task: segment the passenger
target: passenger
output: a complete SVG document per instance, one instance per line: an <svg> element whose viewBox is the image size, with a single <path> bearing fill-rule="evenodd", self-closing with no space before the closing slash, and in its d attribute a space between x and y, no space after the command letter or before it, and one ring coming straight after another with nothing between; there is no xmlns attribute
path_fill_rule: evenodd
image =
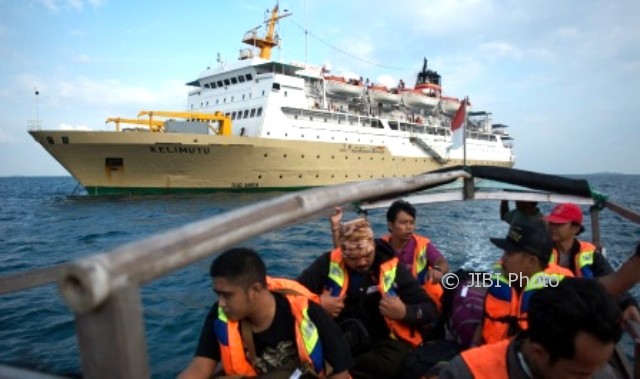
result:
<svg viewBox="0 0 640 379"><path fill-rule="evenodd" d="M549 225L549 230L554 246L550 262L555 263L572 271L576 277L596 278L614 273L612 267L603 255L598 251L594 245L588 242L580 240L576 237L584 231L582 210L574 203L563 203L556 206L545 219ZM637 303L629 293L623 293L618 300L625 320L632 319L640 322L640 316Z"/></svg>
<svg viewBox="0 0 640 379"><path fill-rule="evenodd" d="M555 287L550 286L535 292L530 301L528 318L529 329L514 339L467 350L451 361L439 374L439 379L530 378L541 379L586 377L614 377L611 368L606 365L613 353L615 345L621 336L620 311L613 300L597 281L574 278L568 278Z"/></svg>
<svg viewBox="0 0 640 379"><path fill-rule="evenodd" d="M509 202L506 200L502 200L500 206L500 219L510 224L517 223L521 224L527 222L540 223L546 226L543 215L537 206L537 202L527 201L515 201L516 208L512 210L509 209Z"/></svg>
<svg viewBox="0 0 640 379"><path fill-rule="evenodd" d="M379 240L374 241L373 231L366 219L357 219L343 224L340 231L340 247L320 256L298 277L298 281L320 297L322 307L341 325L355 359L355 366L350 372L354 378L392 378L396 376L404 359L412 348L422 343L421 329L436 320L436 308L418 282L404 266L398 264L398 259L394 257L389 245Z"/></svg>
<svg viewBox="0 0 640 379"><path fill-rule="evenodd" d="M553 264L548 264L553 245L546 229L540 225L533 225L529 223L521 224L512 224L505 239L491 238L491 242L504 251L501 261L501 272L496 275L486 294L484 306L484 316L480 324L481 337L477 334L474 340L475 344L491 344L515 336L519 331L527 329L528 300L532 293L540 289L549 283L556 284L566 276L574 276L570 271Z"/></svg>
<svg viewBox="0 0 640 379"><path fill-rule="evenodd" d="M218 300L211 309L203 326L195 356L188 367L180 374L179 378L212 378L220 361L223 374L244 377L261 377L264 373L271 377L293 377L295 372L304 373L302 378L309 377L311 371L321 377L338 378L349 378L348 370L353 363L346 341L339 328L322 309L319 305L296 293L297 289L306 290L293 280L267 278L264 262L255 251L245 248L235 248L222 253L211 265L210 272L213 282L213 290L218 296Z"/></svg>
<svg viewBox="0 0 640 379"><path fill-rule="evenodd" d="M381 238L388 242L394 250L394 254L399 260L418 280L429 296L436 304L439 311L441 310L441 299L443 292L441 284L442 276L449 271L449 264L437 247L427 238L415 233L416 210L408 201L398 200L391 204L386 215L389 233ZM334 247L339 246L339 224L342 217L342 209L337 207L335 213L330 219L334 243Z"/></svg>
<svg viewBox="0 0 640 379"><path fill-rule="evenodd" d="M630 289L640 281L640 243L636 246L635 253L625 262L624 262L618 270L611 274L598 278L601 283L610 293L617 296L622 294Z"/></svg>

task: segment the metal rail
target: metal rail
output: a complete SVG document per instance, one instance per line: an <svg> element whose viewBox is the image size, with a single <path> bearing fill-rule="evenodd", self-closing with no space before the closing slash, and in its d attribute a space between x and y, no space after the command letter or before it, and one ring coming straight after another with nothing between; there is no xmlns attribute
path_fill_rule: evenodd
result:
<svg viewBox="0 0 640 379"><path fill-rule="evenodd" d="M238 243L269 231L309 219L335 206L362 199L406 193L461 177L468 178L469 174L463 171L453 171L445 173L424 174L404 179L394 178L380 179L312 189L289 194L232 211L119 247L109 252L97 254L58 267L0 278L1 293L11 292L59 280L60 291L66 303L74 312L83 376L87 378L145 378L150 376L139 287L143 284L217 253Z"/></svg>

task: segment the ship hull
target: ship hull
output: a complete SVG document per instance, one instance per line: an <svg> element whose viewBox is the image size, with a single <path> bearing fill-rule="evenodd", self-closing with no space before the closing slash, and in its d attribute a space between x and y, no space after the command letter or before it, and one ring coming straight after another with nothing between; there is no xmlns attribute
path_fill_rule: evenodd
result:
<svg viewBox="0 0 640 379"><path fill-rule="evenodd" d="M406 177L444 167L462 164L454 158L442 165L431 157L404 157L392 155L386 147L355 144L212 135L201 135L182 133L56 131L42 130L29 132L62 166L74 176L90 195L195 192L210 192L222 190L252 191L271 190L291 190L385 177ZM512 167L514 162L477 160L470 158L467 163Z"/></svg>

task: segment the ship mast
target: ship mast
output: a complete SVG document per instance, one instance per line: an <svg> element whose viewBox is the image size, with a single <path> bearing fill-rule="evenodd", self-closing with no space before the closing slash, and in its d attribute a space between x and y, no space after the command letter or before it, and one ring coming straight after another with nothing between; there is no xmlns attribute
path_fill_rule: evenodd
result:
<svg viewBox="0 0 640 379"><path fill-rule="evenodd" d="M259 57L267 60L271 58L271 49L279 44L278 38L275 38L275 26L278 20L292 14L287 12L286 9L283 14L279 14L279 6L277 3L271 12L270 18L266 21L267 25L267 30L264 37L259 37L254 29L246 35L242 42L259 48L260 52Z"/></svg>

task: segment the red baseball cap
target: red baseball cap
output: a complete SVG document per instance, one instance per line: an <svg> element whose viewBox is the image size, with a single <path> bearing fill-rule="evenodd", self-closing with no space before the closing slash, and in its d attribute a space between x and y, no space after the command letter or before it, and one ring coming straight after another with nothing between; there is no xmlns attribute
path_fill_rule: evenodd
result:
<svg viewBox="0 0 640 379"><path fill-rule="evenodd" d="M582 225L583 219L583 214L581 209L576 204L570 203L563 203L558 205L553 209L549 215L544 219L550 223L562 224L571 222L577 224Z"/></svg>

